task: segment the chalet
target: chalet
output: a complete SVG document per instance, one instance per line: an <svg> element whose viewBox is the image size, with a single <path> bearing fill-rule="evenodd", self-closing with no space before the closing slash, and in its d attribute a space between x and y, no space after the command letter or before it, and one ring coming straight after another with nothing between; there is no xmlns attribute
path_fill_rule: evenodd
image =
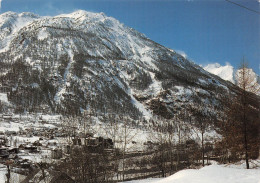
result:
<svg viewBox="0 0 260 183"><path fill-rule="evenodd" d="M6 93L11 91L11 87L6 85L1 85L0 88L0 93Z"/></svg>
<svg viewBox="0 0 260 183"><path fill-rule="evenodd" d="M113 144L114 146L112 139L109 139L111 138L106 139L102 137L98 137L99 145L100 146L104 148L113 148Z"/></svg>
<svg viewBox="0 0 260 183"><path fill-rule="evenodd" d="M80 145L78 146L84 145L90 147L101 147L106 149L109 148L113 148L113 144L114 146L112 139L108 138L108 139L101 137L94 137L90 136L86 138L81 138L77 137L73 139L72 138L73 144L74 145Z"/></svg>
<svg viewBox="0 0 260 183"><path fill-rule="evenodd" d="M90 137L88 138L86 138L85 141L85 145L90 146L96 146L100 143L99 142L98 138Z"/></svg>
<svg viewBox="0 0 260 183"><path fill-rule="evenodd" d="M25 161L26 162L21 162L20 165L21 168L30 168L31 166L31 164L29 162Z"/></svg>
<svg viewBox="0 0 260 183"><path fill-rule="evenodd" d="M25 145L23 144L21 144L20 146L19 144L19 148L20 150L24 150L25 149Z"/></svg>
<svg viewBox="0 0 260 183"><path fill-rule="evenodd" d="M94 136L94 134L89 132L88 133L80 132L76 135L82 138L89 138Z"/></svg>
<svg viewBox="0 0 260 183"><path fill-rule="evenodd" d="M42 145L39 141L38 139L37 141L33 142L33 146L42 146Z"/></svg>
<svg viewBox="0 0 260 183"><path fill-rule="evenodd" d="M17 132L15 131L7 131L4 133L8 136L15 135L17 135Z"/></svg>
<svg viewBox="0 0 260 183"><path fill-rule="evenodd" d="M16 154L9 154L8 159L14 159L12 160L18 159L18 155Z"/></svg>
<svg viewBox="0 0 260 183"><path fill-rule="evenodd" d="M9 113L4 113L6 114L2 114L2 118L6 120L9 120L13 118L13 114Z"/></svg>
<svg viewBox="0 0 260 183"><path fill-rule="evenodd" d="M25 150L29 150L30 153L34 153L38 152L37 147L35 146L25 146L24 148Z"/></svg>
<svg viewBox="0 0 260 183"><path fill-rule="evenodd" d="M8 153L18 154L19 152L19 148L13 147L8 149Z"/></svg>
<svg viewBox="0 0 260 183"><path fill-rule="evenodd" d="M73 140L72 138L73 145L82 145L82 142L80 138L74 138Z"/></svg>
<svg viewBox="0 0 260 183"><path fill-rule="evenodd" d="M2 147L4 148L0 148L0 157L3 158L8 158L9 154L6 147Z"/></svg>
<svg viewBox="0 0 260 183"><path fill-rule="evenodd" d="M7 141L7 139L4 135L0 135L0 147L4 145L6 145Z"/></svg>

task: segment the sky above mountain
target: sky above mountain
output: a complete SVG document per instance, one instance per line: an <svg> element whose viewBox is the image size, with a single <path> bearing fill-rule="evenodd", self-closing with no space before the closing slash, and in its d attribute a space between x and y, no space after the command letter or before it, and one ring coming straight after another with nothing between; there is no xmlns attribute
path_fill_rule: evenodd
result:
<svg viewBox="0 0 260 183"><path fill-rule="evenodd" d="M117 19L126 25L132 27L141 32L153 40L163 45L178 51L196 63L203 65L217 62L224 66L227 61L236 69L244 56L254 70L259 76L260 46L260 14L248 10L223 0L181 0L101 0L8 0L0 0L0 14L8 11L21 12L32 12L41 15L57 15L63 13L69 13L79 9L95 12L102 12ZM260 11L260 3L256 0L233 0L237 3L256 11Z"/></svg>

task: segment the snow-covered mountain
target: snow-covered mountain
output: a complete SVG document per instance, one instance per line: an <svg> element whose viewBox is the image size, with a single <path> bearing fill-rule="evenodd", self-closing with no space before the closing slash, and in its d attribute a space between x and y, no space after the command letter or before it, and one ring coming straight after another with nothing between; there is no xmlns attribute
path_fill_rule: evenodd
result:
<svg viewBox="0 0 260 183"><path fill-rule="evenodd" d="M225 66L222 66L218 63L212 63L214 64L209 64L204 67L203 68L207 71L218 76L223 79L231 82L239 86L239 81L238 77L240 76L241 69L236 70L235 68L228 63L227 62ZM259 91L260 87L260 83L259 76L252 70L254 69L247 68L246 70L246 74L249 78L250 75L251 89L250 88L249 91L260 94ZM254 89L252 89L252 86L254 86Z"/></svg>
<svg viewBox="0 0 260 183"><path fill-rule="evenodd" d="M151 40L141 33L124 25L117 20L102 13L93 13L80 10L69 14L64 14L53 17L42 17L29 13L20 13L8 12L0 15L0 64L1 72L0 77L1 87L7 89L8 99L16 107L16 111L33 111L46 108L54 112L70 114L78 114L86 109L92 109L98 112L114 112L120 114L127 114L134 117L143 116L149 118L154 115L159 115L169 119L182 108L193 103L203 103L204 107L216 108L220 103L221 95L230 90L237 93L238 87L204 70L199 66L172 50L165 47Z"/></svg>
<svg viewBox="0 0 260 183"><path fill-rule="evenodd" d="M235 83L234 76L235 72L234 71L234 67L227 63L225 66L222 66L218 63L212 63L214 64L209 64L204 67L203 68L207 71L220 77L225 80L229 81L233 83Z"/></svg>

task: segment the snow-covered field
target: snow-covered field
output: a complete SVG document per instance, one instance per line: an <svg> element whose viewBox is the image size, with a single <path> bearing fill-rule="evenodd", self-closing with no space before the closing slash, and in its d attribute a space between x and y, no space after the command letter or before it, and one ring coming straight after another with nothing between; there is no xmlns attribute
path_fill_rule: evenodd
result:
<svg viewBox="0 0 260 183"><path fill-rule="evenodd" d="M245 168L244 164L234 165L236 164L228 165L222 165L212 164L214 165L207 166L200 169L189 169L180 171L166 178L161 178L149 179L132 181L126 182L129 183L260 183L260 167L253 169L245 169ZM260 165L260 160L258 160L251 164L251 166L255 166L253 165L256 164Z"/></svg>

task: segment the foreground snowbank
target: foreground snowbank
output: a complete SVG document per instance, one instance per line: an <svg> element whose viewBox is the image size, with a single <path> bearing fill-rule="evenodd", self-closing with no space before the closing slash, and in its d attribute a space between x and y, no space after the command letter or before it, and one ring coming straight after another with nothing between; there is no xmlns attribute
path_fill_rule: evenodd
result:
<svg viewBox="0 0 260 183"><path fill-rule="evenodd" d="M260 170L258 169L241 169L225 167L218 165L212 165L205 167L198 170L185 170L178 172L175 174L167 178L158 181L158 183L189 183L187 182L194 183L260 183Z"/></svg>
<svg viewBox="0 0 260 183"><path fill-rule="evenodd" d="M226 167L222 165L211 165L200 169L194 169L184 170L180 171L169 177L162 179L150 179L146 181L145 180L135 181L131 181L127 183L142 183L146 182L153 183L260 183L260 169L248 169L250 170L233 167Z"/></svg>

